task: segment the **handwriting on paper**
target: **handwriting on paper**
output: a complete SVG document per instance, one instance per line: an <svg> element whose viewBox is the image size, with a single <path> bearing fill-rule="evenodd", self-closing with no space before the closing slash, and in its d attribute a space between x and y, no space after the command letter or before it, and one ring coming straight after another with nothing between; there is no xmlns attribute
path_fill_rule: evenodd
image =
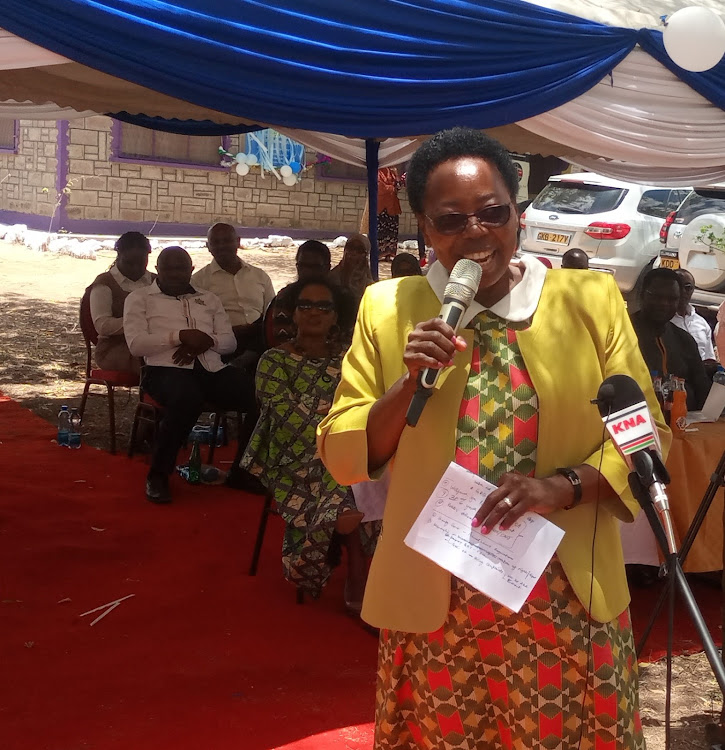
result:
<svg viewBox="0 0 725 750"><path fill-rule="evenodd" d="M471 526L471 521L490 492L494 490L495 486L454 463L451 463L406 537L405 543L410 547L513 611L518 612L544 570L565 533L540 515L528 512L508 529L495 528L486 535Z"/></svg>

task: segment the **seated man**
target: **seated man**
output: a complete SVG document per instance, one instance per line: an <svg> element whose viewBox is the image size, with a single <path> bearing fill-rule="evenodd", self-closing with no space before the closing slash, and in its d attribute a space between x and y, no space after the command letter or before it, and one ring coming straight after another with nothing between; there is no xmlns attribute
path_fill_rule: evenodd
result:
<svg viewBox="0 0 725 750"><path fill-rule="evenodd" d="M152 285L132 292L125 301L123 327L131 354L144 358L146 364L142 384L146 391L165 408L153 451L150 470L146 482L146 497L156 503L170 502L169 477L175 466L178 451L196 422L206 402L221 410L235 411L245 417L239 428L238 459L241 455L258 418L253 376L223 364L220 355L234 351L237 343L230 322L218 297L212 293L195 289L190 283L193 267L188 253L182 247L170 246L161 251L157 264L158 278Z"/></svg>
<svg viewBox="0 0 725 750"><path fill-rule="evenodd" d="M664 377L674 375L685 380L688 410L700 410L709 392L710 384L695 342L691 335L670 322L677 310L682 292L680 277L673 270L660 268L652 270L644 277L641 290L640 310L631 316L633 326L637 334L642 355L651 372Z"/></svg>
<svg viewBox="0 0 725 750"><path fill-rule="evenodd" d="M207 232L207 247L213 258L212 262L193 274L191 281L194 287L217 294L230 320L237 343L235 352L238 356L248 352L262 353L262 323L265 311L274 297L274 291L270 277L265 271L248 263L239 257L240 240L233 226L223 223L216 223ZM253 355L250 359L256 361Z"/></svg>
<svg viewBox="0 0 725 750"><path fill-rule="evenodd" d="M690 272L681 268L676 271L680 279L682 287L682 296L676 313L671 320L674 325L690 334L697 344L699 353L709 377L713 375L718 365L715 355L713 344L712 330L708 322L702 316L698 314L690 303L695 287L695 280Z"/></svg>

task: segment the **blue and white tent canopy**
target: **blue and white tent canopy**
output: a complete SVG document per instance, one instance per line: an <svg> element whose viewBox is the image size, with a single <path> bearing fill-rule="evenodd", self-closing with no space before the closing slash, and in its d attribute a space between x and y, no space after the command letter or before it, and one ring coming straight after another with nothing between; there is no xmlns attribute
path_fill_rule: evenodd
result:
<svg viewBox="0 0 725 750"><path fill-rule="evenodd" d="M691 184L725 179L725 63L697 75L677 68L664 52L659 18L688 3L678 0L650 0L644 12L635 0L536 0L489 0L485 4L466 0L368 0L364 3L341 3L337 0L277 0L272 4L246 0L116 0L112 3L87 0L35 0L31 14L25 0L0 0L0 17L7 33L0 35L0 99L7 102L4 116L33 116L31 104L45 106L43 117L53 116L52 104L64 111L55 117L69 117L75 112L127 113L125 119L190 132L214 132L214 123L231 130L270 125L313 147L351 163L365 163L364 138L382 138L381 164L402 162L416 146L416 137L459 123L492 131L513 150L555 154L594 170L645 182ZM699 0L699 4L722 10L722 2Z"/></svg>

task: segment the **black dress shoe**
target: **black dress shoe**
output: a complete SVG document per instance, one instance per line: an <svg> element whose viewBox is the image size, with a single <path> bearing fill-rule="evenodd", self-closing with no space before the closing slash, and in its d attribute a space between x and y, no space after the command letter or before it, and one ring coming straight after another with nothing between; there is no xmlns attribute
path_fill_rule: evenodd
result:
<svg viewBox="0 0 725 750"><path fill-rule="evenodd" d="M146 482L146 496L149 501L158 504L166 504L171 502L171 496L168 477L164 475L154 474L150 473L147 477Z"/></svg>
<svg viewBox="0 0 725 750"><path fill-rule="evenodd" d="M229 472L225 481L225 486L235 489L258 495L266 495L267 491L262 482L248 471L235 465Z"/></svg>

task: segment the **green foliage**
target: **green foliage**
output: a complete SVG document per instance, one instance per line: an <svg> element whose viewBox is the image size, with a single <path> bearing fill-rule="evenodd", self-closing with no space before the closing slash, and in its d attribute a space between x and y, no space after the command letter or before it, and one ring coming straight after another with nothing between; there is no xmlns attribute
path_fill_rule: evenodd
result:
<svg viewBox="0 0 725 750"><path fill-rule="evenodd" d="M696 240L703 243L710 249L725 252L725 230L715 233L713 225L703 225L696 237Z"/></svg>

